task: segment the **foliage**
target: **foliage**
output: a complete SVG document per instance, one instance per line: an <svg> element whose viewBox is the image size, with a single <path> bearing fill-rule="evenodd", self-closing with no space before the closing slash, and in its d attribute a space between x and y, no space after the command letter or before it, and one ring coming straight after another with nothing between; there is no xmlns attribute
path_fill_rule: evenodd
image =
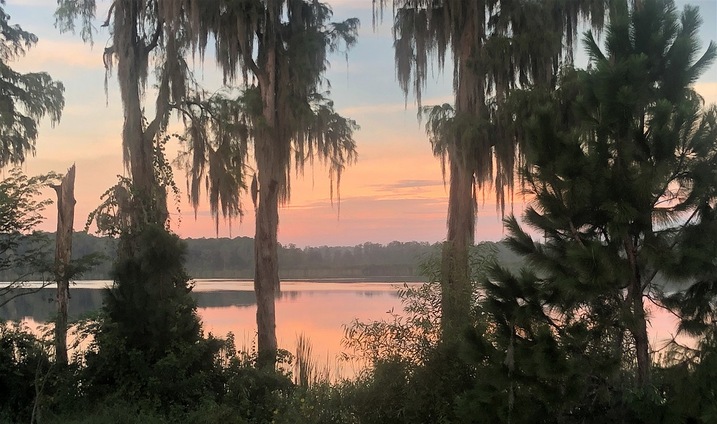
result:
<svg viewBox="0 0 717 424"><path fill-rule="evenodd" d="M306 162L312 163L316 159L323 161L340 182L341 170L355 159L355 146L351 133L358 128L354 121L342 117L333 111L333 104L321 90L329 86L323 75L328 67L328 54L352 47L356 42L359 21L355 19L334 23L330 22L332 11L328 5L320 2L257 1L248 10L240 6L224 7L218 4L203 5L204 10L192 10L193 16L198 23L197 34L199 52L204 55L211 34L216 38L217 59L228 83L241 76L245 86L238 96L225 92L217 93L206 100L185 117L190 121L188 127L192 133L198 133L196 125L209 117L215 135L214 146L204 137L191 138L194 157L191 167L194 188L207 161L211 168L213 160L203 153L246 151L246 147L236 150L230 147L229 142L244 144L250 139L259 144L276 144L277 166L283 175L278 182L282 200L288 200L291 168L301 172ZM234 167L223 172L242 172L243 161L223 163ZM267 99L276 96L277 110L266 113ZM262 35L253 32L256 27L267 28ZM249 74L256 78L256 84L249 84ZM238 135L233 141L224 137L231 134ZM265 125L273 128L269 134L263 130ZM227 161L235 156L231 154L222 159ZM220 183L212 178L209 185ZM235 34L242 34L238 41ZM276 44L281 38L281 45ZM274 73L278 76L269 78Z"/></svg>
<svg viewBox="0 0 717 424"><path fill-rule="evenodd" d="M216 376L218 364L214 358L222 343L212 337L204 339L194 300L190 297L191 286L182 265L185 247L177 237L168 233L162 228L150 226L138 235L124 234L121 242L129 243L137 249L129 255L121 255L113 267L114 286L107 292L102 318L96 331L93 347L85 356L88 389L94 397L116 392L129 399L149 399L166 409L191 405L201 400L204 392L215 393L214 385L222 383Z"/></svg>
<svg viewBox="0 0 717 424"><path fill-rule="evenodd" d="M46 234L36 231L36 227L44 220L42 213L48 205L53 204L50 199L36 200L41 194L41 189L58 180L59 175L52 173L31 177L25 176L19 168L13 168L8 177L0 181L0 273L6 274L12 273L12 281L0 288L0 307L24 291L20 291L29 276L51 275L53 260L50 255L53 246ZM44 283L38 290L49 283Z"/></svg>
<svg viewBox="0 0 717 424"><path fill-rule="evenodd" d="M0 404L0 419L4 422L28 422L33 415L40 382L39 379L47 373L52 365L48 353L49 345L43 342L31 333L27 327L17 323L10 323L0 320L0 389L3 394Z"/></svg>
<svg viewBox="0 0 717 424"><path fill-rule="evenodd" d="M544 238L539 243L512 217L505 220L511 248L525 257L529 266L517 272L495 266L482 284L485 295L482 307L488 318L471 339L472 359L479 375L485 375L464 398L463 417L482 417L488 422L534 422L535 416L548 416L545 422L603 421L658 422L669 415L664 405L672 394L660 390L652 376L647 331L646 301L669 308L671 303L662 301L660 278L691 286L685 308L708 313L685 316L709 326L714 295L711 291L695 289L714 279L714 249L717 244L712 215L717 184L713 171L717 153L716 109L705 109L690 85L717 53L714 43L699 57L695 36L700 20L695 8L686 7L679 22L672 1L654 0L630 12L626 7L616 9L608 31L605 54L600 50L589 32L585 39L592 62L588 71L565 70L556 93L537 93L543 100L527 120L525 183L534 200L523 216L524 223ZM672 306L672 312L681 313L681 308Z"/></svg>
<svg viewBox="0 0 717 424"><path fill-rule="evenodd" d="M251 142L255 143L264 121L259 88L251 87L239 92L228 90L221 90L209 96L199 96L184 107L175 106L180 110L186 126L185 135L180 138L184 143L186 151L180 154L177 162L186 170L191 202L196 209L199 205L202 187L206 189L217 232L219 215L230 220L243 215L240 193L247 189L246 174L251 170L247 165ZM295 151L293 158L288 155L281 187L283 201L288 201L292 168L298 174L303 171L306 162L318 160L328 166L331 183L331 197L335 194L340 198L339 186L342 173L346 165L352 164L356 156L352 133L359 128L354 121L342 117L334 111L332 102L320 94L312 94L307 100L291 99L300 109L291 109L291 113L304 112L291 120L305 120L303 128L298 123L281 131L290 134L290 139L285 141L288 150ZM257 168L253 174L252 202L257 207Z"/></svg>
<svg viewBox="0 0 717 424"><path fill-rule="evenodd" d="M666 422L685 422L706 423L713 422L717 417L717 344L713 335L709 335L697 346L699 350L697 361L691 364L685 363L677 363L659 370L658 375L660 386L658 386L667 400L665 407Z"/></svg>
<svg viewBox="0 0 717 424"><path fill-rule="evenodd" d="M415 281L427 279L420 269L421 260L439 251L440 245L423 242L394 242L388 244L364 243L353 246L309 246L301 248L291 244L280 245L278 253L281 264L280 277L298 279L347 278L398 281ZM254 243L252 238L241 236L232 238L209 238L183 239L187 246L186 265L188 274L195 278L252 278L254 270ZM118 239L97 236L83 232L74 232L73 237L73 258L93 255L105 259L96 266L82 274L85 279L105 280L110 278L110 258L117 256ZM16 273L8 270L0 272L0 278L5 280L18 277ZM500 257L511 255L504 246L498 244ZM50 242L54 241L54 233L47 233ZM26 239L21 237L20 244L26 244ZM47 261L53 260L49 255Z"/></svg>
<svg viewBox="0 0 717 424"><path fill-rule="evenodd" d="M20 165L25 161L27 152L34 155L36 141L38 134L37 122L47 115L53 125L59 122L64 104L64 86L59 82L55 81L45 72L20 73L13 70L8 63L17 60L39 41L35 35L24 30L18 25L9 24L10 17L4 10L5 0L0 2L0 33L2 37L0 44L0 168L10 165Z"/></svg>
<svg viewBox="0 0 717 424"><path fill-rule="evenodd" d="M378 0L374 3L374 20L380 16L389 3L393 3L393 29L396 71L400 86L405 95L415 94L419 109L419 120L427 116L426 130L435 155L441 159L442 170L445 178L447 163L449 168L448 229L443 252L442 279L443 339L459 339L465 330L463 317L470 313L470 287L468 249L474 242L478 192L486 187L496 194L497 208L503 213L513 191L515 182L514 172L522 154L519 137L510 114L503 113L508 94L517 87L533 84L544 87L554 86L558 62L572 63L572 46L580 19L590 19L594 28L602 27L608 2L601 0L504 1L467 2L459 0L412 1L404 0ZM428 65L433 60L441 72L445 67L448 54L453 70L454 104L422 108L422 94L429 79Z"/></svg>
<svg viewBox="0 0 717 424"><path fill-rule="evenodd" d="M403 305L403 311L397 312L392 310L388 312L391 319L371 322L363 322L356 320L345 326L343 345L354 352L344 355L373 364L397 361L416 366L424 364L434 352L440 340L441 294L438 282L440 278L440 260L434 255L425 257L420 266L422 274L429 279L427 284L416 287L405 285L397 291ZM471 278L475 281L481 279L488 267L496 258L496 249L494 245L486 242L475 246L471 251ZM477 291L473 290L472 305L477 302ZM464 317L469 322L473 322L475 317Z"/></svg>
<svg viewBox="0 0 717 424"><path fill-rule="evenodd" d="M117 237L124 233L132 233L141 231L144 226L150 224L159 211L155 210L157 203L147 200L148 194L140 191L130 178L118 175L118 182L103 193L100 197L101 203L88 216L85 226L84 231L88 232L94 221L97 233L113 238ZM174 180L172 168L165 154L167 142L172 136L166 135L154 142L153 162L152 167L153 175L156 185L149 195L150 197L165 199L168 192L173 194L179 216L180 191ZM164 224L166 229L169 229L170 223L169 218Z"/></svg>
<svg viewBox="0 0 717 424"><path fill-rule="evenodd" d="M481 285L484 296L479 307L483 316L468 339L464 353L466 361L474 367L477 377L472 388L463 394L459 402L459 417L466 422L534 422L534 416L545 417L545 422L581 422L596 417L603 421L608 413L616 413L621 399L621 391L626 381L622 371L619 355L620 332L610 324L579 315L573 316L560 313L556 308L550 306L551 296L535 284L536 275L526 268L516 275L496 264ZM608 421L618 420L619 414ZM531 408L523 407L528 402Z"/></svg>
<svg viewBox="0 0 717 424"><path fill-rule="evenodd" d="M258 352L254 344L250 349L238 351L235 346L233 334L229 333L218 356L222 371L221 377L224 382L217 397L219 409L230 410L234 420L241 422L256 423L273 422L279 413L284 412L296 387L292 384L290 371L294 357L288 351L281 349L277 352L277 369L271 369L258 366Z"/></svg>
<svg viewBox="0 0 717 424"><path fill-rule="evenodd" d="M469 389L474 378L472 371L463 360L460 346L440 339L441 293L438 283L441 268L440 259L434 256L425 260L422 266L423 272L429 279L429 283L417 288L406 286L398 292L403 304L403 313L389 311L391 320L364 323L356 320L345 328L344 346L354 351L348 355L366 362L369 367L348 391L352 409L361 422L387 422L426 423L451 422L455 420L455 402L459 395ZM496 249L491 243L484 243L474 247L471 252L471 274L474 281L482 279L488 267L496 259ZM474 314L464 317L468 326L483 318L477 309ZM476 305L479 297L479 291L473 290L471 304Z"/></svg>

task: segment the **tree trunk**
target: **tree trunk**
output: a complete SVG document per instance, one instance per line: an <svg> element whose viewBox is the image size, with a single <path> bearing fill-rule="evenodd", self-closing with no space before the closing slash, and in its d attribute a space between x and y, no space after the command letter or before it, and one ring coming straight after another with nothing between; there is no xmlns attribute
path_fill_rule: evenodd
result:
<svg viewBox="0 0 717 424"><path fill-rule="evenodd" d="M148 51L141 41L137 33L138 10L142 7L136 0L115 3L114 45L117 58L117 71L124 113L124 122L122 134L122 140L125 164L129 166L134 191L134 204L132 205L131 218L133 226L149 223L164 225L167 218L166 196L159 190L154 172L154 155L153 134L145 134L143 126L144 115L141 95L142 85L141 69L148 60Z"/></svg>
<svg viewBox="0 0 717 424"><path fill-rule="evenodd" d="M256 212L256 231L254 243L255 263L254 287L257 300L258 365L262 367L271 367L275 365L277 347L275 305L276 289L279 285L278 270L277 240L278 220L278 183L270 177L270 173L263 174L260 170L259 177L260 190L259 195L259 202Z"/></svg>
<svg viewBox="0 0 717 424"><path fill-rule="evenodd" d="M454 140L449 146L448 156L450 164L450 182L447 227L448 226L447 238L442 253L441 285L442 299L442 315L441 326L444 341L459 340L470 323L471 289L469 262L469 249L474 244L475 228L474 176L474 164L484 162L486 158L473 158L477 151L471 146L480 144L481 140L464 140L461 134L454 134ZM482 81L468 65L475 50L481 48L474 39L476 27L472 19L467 19L462 37L457 47L458 66L455 111L458 118L465 116L477 117L485 99ZM479 153L488 155L488 161L492 160L492 154L489 150Z"/></svg>
<svg viewBox="0 0 717 424"><path fill-rule="evenodd" d="M643 387L650 383L650 370L651 364L649 352L649 341L647 331L647 322L645 312L641 287L634 287L632 291L632 305L634 322L632 332L635 342L638 371L638 386Z"/></svg>
<svg viewBox="0 0 717 424"><path fill-rule="evenodd" d="M628 301L631 305L633 320L630 326L630 331L635 339L635 351L638 370L637 377L638 387L643 387L650 383L650 370L651 364L649 352L649 341L647 333L647 322L644 308L643 295L642 280L637 258L637 249L632 237L628 236L624 241L626 254L631 273L631 279L628 289Z"/></svg>
<svg viewBox="0 0 717 424"><path fill-rule="evenodd" d="M274 33L270 31L263 47L264 72L259 76L259 83L263 104L264 127L256 134L255 146L259 191L259 201L256 211L256 228L254 244L255 263L254 287L257 300L257 365L262 368L273 368L276 363L277 349L275 299L279 287L278 258L278 210L281 175L284 165L281 160L281 145L277 128L277 75L276 50Z"/></svg>
<svg viewBox="0 0 717 424"><path fill-rule="evenodd" d="M62 179L60 185L53 186L57 194L58 200L57 205L58 211L55 258L55 277L57 284L57 305L58 311L55 329L55 341L56 363L63 365L68 364L67 347L67 327L68 315L69 281L68 269L72 252L72 240L75 202L74 194L75 172L75 165L73 165Z"/></svg>
<svg viewBox="0 0 717 424"><path fill-rule="evenodd" d="M474 230L475 214L473 196L473 172L460 165L460 160L451 160L450 167L450 182L447 239L443 247L442 260L442 283L441 287L442 297L442 333L445 341L461 337L463 329L469 325L471 290L471 283L469 273L469 249L474 240Z"/></svg>

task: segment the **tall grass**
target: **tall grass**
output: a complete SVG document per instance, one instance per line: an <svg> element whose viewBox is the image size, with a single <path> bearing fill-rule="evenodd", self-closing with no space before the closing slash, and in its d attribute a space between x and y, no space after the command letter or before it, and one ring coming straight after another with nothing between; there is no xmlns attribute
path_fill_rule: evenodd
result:
<svg viewBox="0 0 717 424"><path fill-rule="evenodd" d="M304 333L300 333L297 337L296 350L296 356L294 382L299 386L307 388L319 383L330 383L332 375L328 357L326 359L326 363L322 366L319 365L319 361L314 353L312 344L309 339Z"/></svg>

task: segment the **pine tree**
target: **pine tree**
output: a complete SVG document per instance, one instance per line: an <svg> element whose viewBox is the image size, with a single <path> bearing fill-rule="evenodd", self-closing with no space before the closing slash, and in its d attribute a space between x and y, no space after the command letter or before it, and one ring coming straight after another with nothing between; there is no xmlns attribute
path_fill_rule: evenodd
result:
<svg viewBox="0 0 717 424"><path fill-rule="evenodd" d="M219 383L215 356L221 343L211 337L204 339L199 318L196 312L196 301L190 296L191 286L183 264L186 246L177 236L169 233L162 226L149 226L139 234L124 234L121 238L138 237L138 240L121 240L140 247L130 255L120 250L112 271L112 279L117 283L107 290L102 310L102 316L94 336L93 346L85 356L86 368L84 374L92 397L98 398L115 393L133 399L151 399L164 408L193 405L203 398L212 394Z"/></svg>
<svg viewBox="0 0 717 424"><path fill-rule="evenodd" d="M558 332L577 319L591 331L598 329L618 360L634 365L637 386L650 385L651 358L647 330L649 319L645 303L652 302L678 312L670 302L660 301L665 282L691 284L715 280L714 256L710 256L717 246L713 210L716 198L717 175L713 172L717 159L717 107L705 108L691 85L717 56L717 46L712 42L701 56L696 36L701 21L697 9L686 6L680 18L671 0L647 0L630 12L625 4L616 9L607 32L605 52L601 51L591 33L584 38L591 62L588 70L565 70L556 93L544 97L543 105L532 109L526 122L526 180L533 203L524 213L524 223L545 239L537 243L512 216L506 220L511 248L524 255L535 270L530 289L540 292L539 312L555 318ZM507 287L507 277L503 276L500 284Z"/></svg>

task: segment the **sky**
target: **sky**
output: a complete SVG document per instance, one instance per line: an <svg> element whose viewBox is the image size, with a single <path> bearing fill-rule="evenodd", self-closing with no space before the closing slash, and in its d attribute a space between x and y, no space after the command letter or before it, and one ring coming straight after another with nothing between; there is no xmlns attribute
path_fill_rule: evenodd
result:
<svg viewBox="0 0 717 424"><path fill-rule="evenodd" d="M327 77L331 82L331 96L339 113L357 121L361 128L355 135L358 153L358 162L346 170L341 179L340 202L331 198L328 171L318 163L306 169L304 175L292 175L291 201L280 210L279 242L299 246L354 245L366 242L387 243L395 240L437 242L445 239L448 190L443 182L440 160L434 157L422 126L417 120L417 106L411 97L405 98L395 78L390 9L386 11L384 24L372 27L372 0L329 0L336 21L358 16L361 22L358 44L348 53L348 60L342 55L333 55ZM105 72L101 53L111 37L100 25L111 2L99 0L94 45L84 44L78 34L61 34L54 26L55 0L6 0L5 10L11 17L10 22L38 35L39 42L26 56L9 65L21 72L45 71L65 85L65 107L60 124L52 127L47 120L41 123L36 156L28 159L22 169L29 175L52 171L64 173L74 162L77 166L76 187L75 230L82 230L89 213L99 205L101 194L117 182L117 175L127 175L122 165L121 134L123 118L116 77L109 77L107 95L104 89ZM175 179L182 192L179 204L170 200L172 230L184 238L216 237L215 228L207 200L203 198L196 216L186 197L184 170L175 170ZM479 201L475 240L498 240L506 236L493 197L488 193ZM423 105L450 103L452 98L452 73L450 69L441 72L434 68L423 96ZM691 0L700 10L704 23L699 36L705 49L709 40L717 40L717 0ZM241 222L219 222L219 237L254 236L253 206L248 196L243 203L245 214ZM695 87L708 103L717 103L717 66L713 65L697 83ZM196 75L207 86L217 85L220 73L210 60L197 64ZM54 206L50 206L42 230L54 231L56 224ZM522 198L516 195L512 211L519 216L525 205ZM171 140L168 151L175 151L180 147ZM149 109L152 102L151 95L145 98ZM680 8L688 1L676 1ZM48 189L44 196L55 197Z"/></svg>

